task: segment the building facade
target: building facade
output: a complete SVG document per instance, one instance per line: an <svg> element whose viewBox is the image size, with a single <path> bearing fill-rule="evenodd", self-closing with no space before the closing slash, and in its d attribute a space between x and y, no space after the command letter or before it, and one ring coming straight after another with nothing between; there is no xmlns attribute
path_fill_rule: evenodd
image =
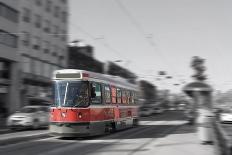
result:
<svg viewBox="0 0 232 155"><path fill-rule="evenodd" d="M18 84L18 80L17 76L19 72L19 56L17 52L18 42L18 32L17 34L18 28L19 16L18 5L18 1L14 0L0 0L0 115L3 115L8 114L12 112L20 106L20 102L19 97L20 88Z"/></svg>
<svg viewBox="0 0 232 155"><path fill-rule="evenodd" d="M66 68L67 54L67 45L68 11L68 0L16 0L19 1L19 4L20 15L19 20L19 44L18 53L20 54L21 70L21 80L20 82L22 87L21 92L21 106L26 105L33 99L46 99L49 95L51 91L51 77L53 71L59 69Z"/></svg>
<svg viewBox="0 0 232 155"><path fill-rule="evenodd" d="M106 67L107 66L105 70L106 70L105 73L108 74L116 76L119 76L128 80L128 81L132 83L136 83L137 76L133 73L127 69L116 64L117 63L111 62L110 61L106 63Z"/></svg>
<svg viewBox="0 0 232 155"><path fill-rule="evenodd" d="M157 90L156 86L149 82L144 80L140 80L142 81L139 81L140 93L140 98L144 99L145 102L142 104L153 104L157 99Z"/></svg>
<svg viewBox="0 0 232 155"><path fill-rule="evenodd" d="M103 63L97 60L93 57L93 47L89 45L84 46L80 46L77 45L73 46L69 46L68 49L68 68L73 69L77 69L86 70L99 73L103 73Z"/></svg>

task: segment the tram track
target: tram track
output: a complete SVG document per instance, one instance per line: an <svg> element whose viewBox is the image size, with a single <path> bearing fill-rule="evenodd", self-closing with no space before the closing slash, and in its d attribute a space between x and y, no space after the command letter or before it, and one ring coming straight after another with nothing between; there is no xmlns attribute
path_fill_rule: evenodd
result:
<svg viewBox="0 0 232 155"><path fill-rule="evenodd" d="M92 153L98 150L102 149L106 147L113 146L122 143L126 139L133 139L137 136L135 135L140 135L147 132L150 133L155 129L153 128L147 128L146 126L142 126L144 127L132 128L136 130L131 130L131 129L118 132L114 134L105 136L99 136L92 139L84 139L68 140L68 144L65 144L65 145L61 147L57 147L56 149L48 151L47 150L40 153L37 155L43 155L46 151L46 155L62 154L68 151L69 149L69 153L73 154L77 151L75 150L81 150L80 154L87 154ZM152 138L139 146L131 153L131 155L141 149L147 145L156 138ZM167 133L173 131L174 128L169 128L167 129L162 131L159 135ZM58 137L55 137L51 140L56 140L54 139ZM58 140L61 141L65 141L63 140ZM165 124L166 123L162 124L165 125ZM67 143L67 140L65 140L66 141Z"/></svg>
<svg viewBox="0 0 232 155"><path fill-rule="evenodd" d="M161 124L157 126L159 127L153 126L154 127L141 126L127 130L124 130L111 135L102 136L95 139L87 139L79 141L82 144L75 144L75 143L63 149L53 150L49 152L48 151L48 155L52 154L51 155L63 152L65 152L65 150L73 150L74 147L75 149L76 150L81 149L81 154L89 154L107 147L112 146L119 144L122 144L124 140L130 139L134 139L137 137L141 137L138 135L141 135L145 133L153 133L153 135L159 135L159 137L161 137L170 133L173 132L180 127L182 126L180 125L172 125L165 129L160 132L160 127L163 126L168 126L169 122L165 122L165 121ZM158 138L149 138L143 143L142 143L131 151L130 155L132 155L138 151L142 149L148 145L152 142ZM153 131L156 130L155 132ZM103 144L105 145L100 145Z"/></svg>
<svg viewBox="0 0 232 155"><path fill-rule="evenodd" d="M60 139L57 137L51 137L39 139L35 139L27 142L18 143L18 144L7 145L1 148L0 154L12 155L17 153L18 155L23 154L46 155L63 154L67 152L70 154L82 154L80 155L89 154L101 154L105 152L115 149L120 149L117 147L124 147L131 143L132 147L127 148L128 154L133 155L133 154L146 148L147 145L159 138L169 134L177 129L181 126L181 124L173 125L172 121L161 121L161 120L171 116L166 115L162 116L161 115L156 119L160 122L157 126L156 120L151 120L154 118L147 118L149 121L146 121L146 118L143 119L141 124L137 127L124 130L110 134L101 136L97 136L80 139L80 138L69 139L65 140L66 139ZM181 120L181 118L176 120Z"/></svg>

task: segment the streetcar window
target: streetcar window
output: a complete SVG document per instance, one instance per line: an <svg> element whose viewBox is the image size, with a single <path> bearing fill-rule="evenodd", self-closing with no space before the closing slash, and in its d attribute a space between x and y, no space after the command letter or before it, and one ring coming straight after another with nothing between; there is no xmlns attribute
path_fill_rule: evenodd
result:
<svg viewBox="0 0 232 155"><path fill-rule="evenodd" d="M89 105L89 95L88 82L80 81L71 81L73 82L67 81L55 81L53 84L53 85L54 106L69 107L85 107Z"/></svg>
<svg viewBox="0 0 232 155"><path fill-rule="evenodd" d="M111 87L111 91L112 99L112 103L116 103L116 88L115 87Z"/></svg>
<svg viewBox="0 0 232 155"><path fill-rule="evenodd" d="M110 87L108 86L104 86L104 93L105 99L105 103L111 103L111 98L110 91Z"/></svg>
<svg viewBox="0 0 232 155"><path fill-rule="evenodd" d="M125 104L127 103L126 91L124 90L122 90L122 103Z"/></svg>
<svg viewBox="0 0 232 155"><path fill-rule="evenodd" d="M137 104L138 102L138 93L136 92L134 92L134 104Z"/></svg>
<svg viewBox="0 0 232 155"><path fill-rule="evenodd" d="M133 104L135 103L135 95L133 91L131 91L130 94L130 103Z"/></svg>
<svg viewBox="0 0 232 155"><path fill-rule="evenodd" d="M117 90L117 103L122 103L122 99L121 96L122 98L121 91L118 87Z"/></svg>
<svg viewBox="0 0 232 155"><path fill-rule="evenodd" d="M101 85L98 83L92 83L92 88L94 89L91 89L95 91L90 93L95 93L95 97L91 97L91 103L94 104L101 104L102 103L101 100L102 95L101 94Z"/></svg>
<svg viewBox="0 0 232 155"><path fill-rule="evenodd" d="M126 98L127 102L126 100L127 104L130 104L130 91L126 91Z"/></svg>

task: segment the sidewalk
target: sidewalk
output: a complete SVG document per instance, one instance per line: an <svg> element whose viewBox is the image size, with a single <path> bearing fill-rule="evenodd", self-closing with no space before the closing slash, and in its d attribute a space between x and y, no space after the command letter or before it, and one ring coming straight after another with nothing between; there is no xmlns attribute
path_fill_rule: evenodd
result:
<svg viewBox="0 0 232 155"><path fill-rule="evenodd" d="M162 138L160 138L155 141L147 146L145 149L150 151L143 152L146 154L165 155L215 155L215 150L216 146L212 145L202 145L198 138L198 136L196 132L193 128L186 126L184 126L180 129L179 129L174 133Z"/></svg>

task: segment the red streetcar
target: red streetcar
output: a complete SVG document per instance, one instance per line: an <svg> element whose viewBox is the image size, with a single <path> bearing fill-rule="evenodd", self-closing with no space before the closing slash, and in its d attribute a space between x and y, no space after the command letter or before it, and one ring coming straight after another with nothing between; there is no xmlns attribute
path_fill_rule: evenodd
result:
<svg viewBox="0 0 232 155"><path fill-rule="evenodd" d="M52 135L56 135L64 137L85 136L89 136L103 134L106 132L118 130L134 126L138 124L138 105L136 104L137 86L127 82L126 80L118 77L101 74L82 70L64 69L66 70L58 70L54 72L53 79L53 96L54 100L51 108L50 119L50 131Z"/></svg>

